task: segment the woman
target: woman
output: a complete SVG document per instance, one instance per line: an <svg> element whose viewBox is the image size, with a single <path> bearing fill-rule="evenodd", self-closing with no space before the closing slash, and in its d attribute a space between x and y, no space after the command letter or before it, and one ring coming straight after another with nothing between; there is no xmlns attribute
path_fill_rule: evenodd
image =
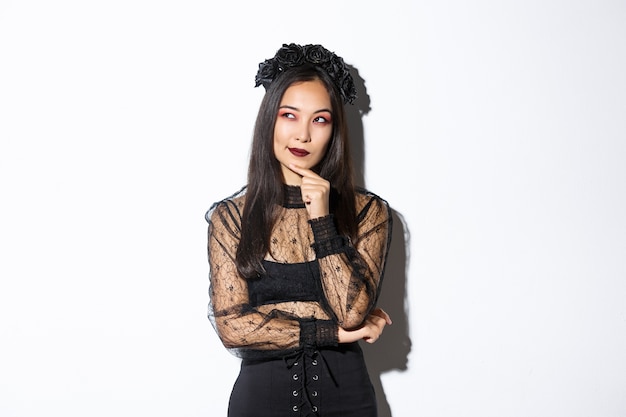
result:
<svg viewBox="0 0 626 417"><path fill-rule="evenodd" d="M210 294L209 317L225 347L243 359L239 376L233 388L229 405L229 417L252 416L376 416L376 400L358 341L375 342L391 319L383 310L375 307L391 237L391 215L387 203L373 193L355 188L343 105L356 98L354 83L342 59L319 45L289 44L279 49L275 57L260 64L255 86L263 85L266 90L256 121L249 165L247 186L232 196L214 204L207 213L210 274Z"/></svg>

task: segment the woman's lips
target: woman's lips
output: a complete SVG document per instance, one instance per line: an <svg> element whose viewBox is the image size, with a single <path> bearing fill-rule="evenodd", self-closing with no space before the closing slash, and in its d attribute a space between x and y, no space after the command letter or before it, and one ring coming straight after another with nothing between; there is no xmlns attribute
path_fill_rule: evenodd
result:
<svg viewBox="0 0 626 417"><path fill-rule="evenodd" d="M300 157L304 157L308 155L309 153L309 152L303 149L295 148L288 148L291 153L295 156Z"/></svg>

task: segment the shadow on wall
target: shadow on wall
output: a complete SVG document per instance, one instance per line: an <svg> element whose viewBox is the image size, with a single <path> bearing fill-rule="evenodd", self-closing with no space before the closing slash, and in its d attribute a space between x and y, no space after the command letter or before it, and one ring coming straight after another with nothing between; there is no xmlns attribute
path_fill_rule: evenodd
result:
<svg viewBox="0 0 626 417"><path fill-rule="evenodd" d="M400 214L392 210L393 220L393 232L391 245L381 292L378 302L378 306L384 309L391 317L393 324L386 327L380 339L374 344L361 343L372 382L377 395L379 417L392 417L391 408L386 398L381 379L382 374L393 370L404 371L408 369L408 356L411 350L411 341L409 337L408 308L406 285L407 255L409 236L404 220Z"/></svg>
<svg viewBox="0 0 626 417"><path fill-rule="evenodd" d="M411 348L411 341L409 337L408 306L406 286L407 276L409 240L410 235L403 217L392 208L393 224L392 239L380 296L378 302L378 306L384 309L391 317L393 324L385 328L383 335L375 344L361 343L365 356L371 380L375 390L378 403L378 411L379 417L392 417L391 408L387 400L381 380L381 375L392 370L405 371L408 367L408 358ZM354 104L346 106L346 113L349 130L351 151L355 172L357 185L366 188L364 162L365 158L364 133L362 118L371 110L370 99L366 92L365 83L354 67L350 67L350 71L353 77L359 95ZM384 198L384 190L370 190Z"/></svg>

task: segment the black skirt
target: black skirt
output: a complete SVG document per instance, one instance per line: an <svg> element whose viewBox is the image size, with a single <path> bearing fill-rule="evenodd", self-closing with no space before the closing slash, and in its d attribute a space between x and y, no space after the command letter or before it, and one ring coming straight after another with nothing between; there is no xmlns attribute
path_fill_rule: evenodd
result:
<svg viewBox="0 0 626 417"><path fill-rule="evenodd" d="M367 370L360 346L356 343L343 344L336 348L325 348L309 352L302 352L280 359L256 361L243 359L240 372L231 394L228 413L228 417L293 417L308 416L331 417L377 417L377 408L375 394Z"/></svg>

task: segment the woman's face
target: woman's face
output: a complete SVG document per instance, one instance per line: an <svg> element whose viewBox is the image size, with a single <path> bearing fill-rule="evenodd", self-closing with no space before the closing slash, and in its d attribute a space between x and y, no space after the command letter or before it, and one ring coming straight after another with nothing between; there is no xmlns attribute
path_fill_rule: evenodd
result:
<svg viewBox="0 0 626 417"><path fill-rule="evenodd" d="M328 147L333 131L332 115L330 98L325 86L320 80L293 83L284 93L279 108L274 130L274 153L281 166L285 182L290 185L301 185L301 177L289 169L289 164L293 164L302 168L311 169L317 165L323 158Z"/></svg>

